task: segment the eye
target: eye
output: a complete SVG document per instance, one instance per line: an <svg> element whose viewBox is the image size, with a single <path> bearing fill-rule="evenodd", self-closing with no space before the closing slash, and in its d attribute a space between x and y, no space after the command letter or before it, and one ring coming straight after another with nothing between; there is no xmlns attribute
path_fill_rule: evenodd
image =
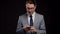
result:
<svg viewBox="0 0 60 34"><path fill-rule="evenodd" d="M33 7L31 8L27 8L30 9L35 9Z"/></svg>

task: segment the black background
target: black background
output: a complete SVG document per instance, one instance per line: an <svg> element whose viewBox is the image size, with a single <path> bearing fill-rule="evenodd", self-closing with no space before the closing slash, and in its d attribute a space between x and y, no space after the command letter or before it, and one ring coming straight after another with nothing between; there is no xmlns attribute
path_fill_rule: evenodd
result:
<svg viewBox="0 0 60 34"><path fill-rule="evenodd" d="M22 15L22 14L26 13L26 9L25 9L25 0L2 0L2 1L0 1L1 2L0 8L1 7L1 25L2 27L1 27L1 34L5 34L6 33L6 34L16 34L16 26L17 26L18 17L19 17L19 15ZM47 34L54 34L54 33L58 33L59 31L58 31L59 29L58 27L59 27L58 21L56 21L57 20L57 18L55 18L57 16L57 13L55 13L56 10L54 8L56 8L56 5L54 5L55 3L52 3L53 1L50 0L36 0L37 1L37 8L36 11L37 13L42 14L44 15L44 18L45 18L46 30L47 31ZM54 6L55 6L55 7ZM56 23L57 22L57 23Z"/></svg>

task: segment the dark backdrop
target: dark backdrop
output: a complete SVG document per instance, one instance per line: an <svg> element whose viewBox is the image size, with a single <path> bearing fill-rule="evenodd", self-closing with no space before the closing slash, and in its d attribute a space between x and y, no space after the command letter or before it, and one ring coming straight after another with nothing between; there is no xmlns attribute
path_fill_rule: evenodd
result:
<svg viewBox="0 0 60 34"><path fill-rule="evenodd" d="M17 23L19 15L21 15L25 13L26 13L25 4L25 0L2 0L1 3L1 27L2 25L1 29L1 33L3 34L7 33L5 34L15 34L16 30ZM56 27L59 28L56 26L55 25L54 23L55 23L53 19L54 19L54 14L52 10L52 5L53 5L51 0L47 1L49 0L36 0L37 2L37 7L36 12L40 14L43 14L45 19L46 28L47 34L53 34L55 30L56 33L56 28L54 27ZM58 33L58 30L57 31Z"/></svg>

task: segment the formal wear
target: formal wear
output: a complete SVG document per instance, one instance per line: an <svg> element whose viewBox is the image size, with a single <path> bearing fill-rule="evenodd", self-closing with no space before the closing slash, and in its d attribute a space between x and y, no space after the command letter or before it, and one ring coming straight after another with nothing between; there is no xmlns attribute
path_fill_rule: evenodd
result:
<svg viewBox="0 0 60 34"><path fill-rule="evenodd" d="M18 22L17 25L17 29L16 30L17 34L31 34L31 32L30 31L26 32L24 31L23 26L27 24L29 25L33 24L31 25L34 26L36 28L37 32L37 34L46 34L46 29L44 19L43 15L39 14L35 12L32 14L32 17L27 13L23 15L19 16Z"/></svg>
<svg viewBox="0 0 60 34"><path fill-rule="evenodd" d="M28 17L28 21L29 25L31 25L30 22L33 22L34 24L35 12L31 15L28 14L30 13L27 13Z"/></svg>

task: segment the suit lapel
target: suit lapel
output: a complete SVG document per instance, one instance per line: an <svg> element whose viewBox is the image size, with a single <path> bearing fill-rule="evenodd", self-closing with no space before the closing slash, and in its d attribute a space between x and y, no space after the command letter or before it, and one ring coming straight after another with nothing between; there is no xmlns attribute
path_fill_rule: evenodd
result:
<svg viewBox="0 0 60 34"><path fill-rule="evenodd" d="M23 25L24 25L28 24L29 26L27 14L26 13L23 17ZM34 25L36 27L38 20L38 18L36 17L38 17L36 12L35 15L33 26Z"/></svg>
<svg viewBox="0 0 60 34"><path fill-rule="evenodd" d="M35 28L36 26L38 21L36 20L38 20L37 15L37 13L35 13L34 24Z"/></svg>
<svg viewBox="0 0 60 34"><path fill-rule="evenodd" d="M23 17L23 25L24 25L28 24L29 26L28 22L28 18L26 13Z"/></svg>

